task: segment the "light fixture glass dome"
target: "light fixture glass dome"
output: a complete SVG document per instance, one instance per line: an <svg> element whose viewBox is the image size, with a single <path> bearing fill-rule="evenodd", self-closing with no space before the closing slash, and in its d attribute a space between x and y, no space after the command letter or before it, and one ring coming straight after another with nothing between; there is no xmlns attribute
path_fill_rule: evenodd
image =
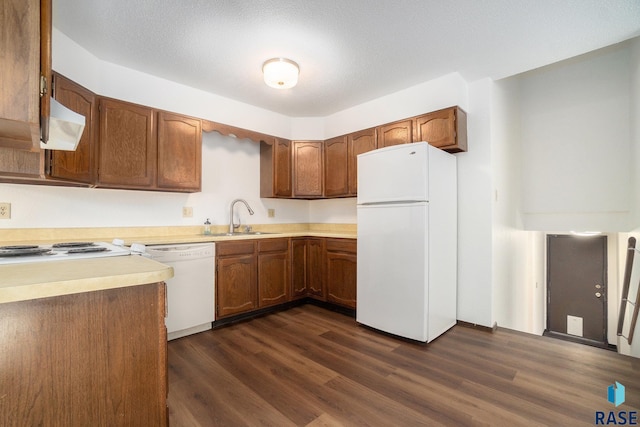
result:
<svg viewBox="0 0 640 427"><path fill-rule="evenodd" d="M274 58L266 61L263 65L262 69L265 83L271 87L279 89L286 89L294 87L297 83L298 79L299 69L298 64L291 60L284 58Z"/></svg>

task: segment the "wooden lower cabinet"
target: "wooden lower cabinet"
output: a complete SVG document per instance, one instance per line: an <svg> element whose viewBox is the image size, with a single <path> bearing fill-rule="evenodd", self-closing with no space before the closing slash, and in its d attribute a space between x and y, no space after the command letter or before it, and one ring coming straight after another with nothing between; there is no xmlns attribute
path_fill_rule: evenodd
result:
<svg viewBox="0 0 640 427"><path fill-rule="evenodd" d="M357 263L356 240L350 239L326 239L326 301L351 308L356 308L356 279Z"/></svg>
<svg viewBox="0 0 640 427"><path fill-rule="evenodd" d="M306 272L307 288L307 295L320 300L324 301L326 300L325 277L325 238L307 238L307 268Z"/></svg>
<svg viewBox="0 0 640 427"><path fill-rule="evenodd" d="M292 300L309 296L325 301L325 286L324 273L325 267L324 242L324 238L308 238L295 238L291 240L291 270L292 274L291 287L291 292Z"/></svg>
<svg viewBox="0 0 640 427"><path fill-rule="evenodd" d="M289 283L289 244L288 239L265 239L263 240L258 240L258 259L257 263L258 273L258 303L259 307L265 307L284 303L289 300Z"/></svg>
<svg viewBox="0 0 640 427"><path fill-rule="evenodd" d="M256 241L223 242L216 245L216 319L257 309L257 274Z"/></svg>
<svg viewBox="0 0 640 427"><path fill-rule="evenodd" d="M291 299L299 299L307 296L306 273L307 269L306 250L307 246L306 242L306 238L292 238L290 245L291 273Z"/></svg>
<svg viewBox="0 0 640 427"><path fill-rule="evenodd" d="M294 238L274 238L220 242L216 244L216 320L247 313L263 308L280 305L298 299L308 297L354 309L356 305L356 240L314 237L299 237Z"/></svg>
<svg viewBox="0 0 640 427"><path fill-rule="evenodd" d="M164 321L166 288L164 283L150 284L0 304L0 392L0 425L5 426L164 426L168 425L167 408L167 339Z"/></svg>

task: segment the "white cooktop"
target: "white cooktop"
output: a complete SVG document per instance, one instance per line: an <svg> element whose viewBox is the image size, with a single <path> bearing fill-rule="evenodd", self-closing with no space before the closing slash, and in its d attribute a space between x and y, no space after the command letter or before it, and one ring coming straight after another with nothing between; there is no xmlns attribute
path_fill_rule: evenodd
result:
<svg viewBox="0 0 640 427"><path fill-rule="evenodd" d="M0 246L0 265L36 262L81 259L121 256L131 255L130 249L105 242L72 242L49 245L26 245Z"/></svg>

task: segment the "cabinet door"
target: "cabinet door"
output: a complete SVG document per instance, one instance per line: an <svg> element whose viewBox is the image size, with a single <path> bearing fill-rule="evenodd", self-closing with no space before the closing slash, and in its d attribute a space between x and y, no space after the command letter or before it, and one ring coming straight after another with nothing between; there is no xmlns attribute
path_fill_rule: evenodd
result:
<svg viewBox="0 0 640 427"><path fill-rule="evenodd" d="M356 292L357 284L356 280L357 262L357 256L355 250L355 242L347 242L328 240L327 245L326 266L327 270L326 275L327 301L351 308L356 308ZM335 241L336 245L332 245Z"/></svg>
<svg viewBox="0 0 640 427"><path fill-rule="evenodd" d="M288 252L279 252L275 253L258 253L258 297L259 307L264 307L279 304L288 301L289 291L289 256Z"/></svg>
<svg viewBox="0 0 640 427"><path fill-rule="evenodd" d="M413 136L413 120L410 119L396 122L381 126L377 128L377 147L380 148L396 145L410 143L414 141Z"/></svg>
<svg viewBox="0 0 640 427"><path fill-rule="evenodd" d="M56 100L69 109L85 117L85 127L77 149L73 151L50 150L51 168L50 175L53 177L88 183L92 183L95 179L95 157L96 153L95 134L95 126L97 122L97 110L96 95L92 92L59 74L54 74L53 80L54 84L53 94Z"/></svg>
<svg viewBox="0 0 640 427"><path fill-rule="evenodd" d="M458 152L467 150L466 126L466 113L458 107L452 107L423 115L416 118L416 132L415 141L426 141L431 145L442 149L449 152Z"/></svg>
<svg viewBox="0 0 640 427"><path fill-rule="evenodd" d="M339 136L325 141L324 152L324 184L325 196L330 197L343 196L347 196L349 192L348 181L348 145L346 136Z"/></svg>
<svg viewBox="0 0 640 427"><path fill-rule="evenodd" d="M154 117L154 112L151 108L115 100L102 98L99 102L99 157L98 184L108 187L149 189L155 185L157 157L156 148L157 144Z"/></svg>
<svg viewBox="0 0 640 427"><path fill-rule="evenodd" d="M165 283L156 283L2 304L0 312L0 334L2 338L0 388L3 392L1 401L0 426L164 426L168 425L167 402L167 337L165 325ZM61 404L62 400L79 404Z"/></svg>
<svg viewBox="0 0 640 427"><path fill-rule="evenodd" d="M374 128L369 129L353 133L349 135L348 144L348 158L349 162L348 167L348 177L349 195L357 195L357 155L377 149L376 133L376 129Z"/></svg>
<svg viewBox="0 0 640 427"><path fill-rule="evenodd" d="M307 239L307 269L306 273L307 289L309 295L322 300L326 300L325 285L325 258L324 239L309 238L311 239Z"/></svg>
<svg viewBox="0 0 640 427"><path fill-rule="evenodd" d="M264 198L271 197L291 197L292 193L292 188L291 183L292 179L291 172L291 141L279 138L274 138L267 141L260 141L260 196Z"/></svg>
<svg viewBox="0 0 640 427"><path fill-rule="evenodd" d="M216 272L216 319L231 315L249 311L257 308L257 297L256 258L254 254L248 255L236 256L217 259Z"/></svg>
<svg viewBox="0 0 640 427"><path fill-rule="evenodd" d="M274 194L279 197L290 197L292 193L292 189L291 182L292 178L291 173L291 141L279 138L276 138L274 146L275 150L274 157L274 173L273 177L274 183Z"/></svg>
<svg viewBox="0 0 640 427"><path fill-rule="evenodd" d="M323 181L322 177L323 171L323 145L322 141L293 141L293 164L294 168L293 183L294 187L293 192L293 197L309 198L322 197L323 193Z"/></svg>
<svg viewBox="0 0 640 427"><path fill-rule="evenodd" d="M340 136L338 137L329 139L324 142L324 195L327 197L332 197L347 196L349 193L349 161L348 157L349 153L348 145L346 136Z"/></svg>
<svg viewBox="0 0 640 427"><path fill-rule="evenodd" d="M307 242L305 237L300 239L292 239L290 252L291 254L291 298L295 299L307 296L306 274L307 268Z"/></svg>
<svg viewBox="0 0 640 427"><path fill-rule="evenodd" d="M0 39L0 50L1 54L0 67L0 147L39 151L40 129L40 81L41 41L40 37L41 17L40 0L3 0L0 6L0 24L2 35ZM46 9L51 7L49 2L43 1L43 12L47 13Z"/></svg>
<svg viewBox="0 0 640 427"><path fill-rule="evenodd" d="M161 111L158 115L158 133L157 148L158 152L157 183L158 188L171 190L196 192L201 190L201 169L202 137L201 120Z"/></svg>
<svg viewBox="0 0 640 427"><path fill-rule="evenodd" d="M283 303L289 300L290 281L289 277L289 239L285 238L277 238L275 239L265 239L257 240L258 252L258 303L259 307L264 307Z"/></svg>

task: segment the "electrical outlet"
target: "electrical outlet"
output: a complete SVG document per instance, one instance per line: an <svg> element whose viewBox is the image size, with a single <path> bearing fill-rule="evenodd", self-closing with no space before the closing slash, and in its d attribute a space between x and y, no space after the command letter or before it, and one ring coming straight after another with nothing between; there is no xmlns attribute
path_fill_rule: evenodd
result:
<svg viewBox="0 0 640 427"><path fill-rule="evenodd" d="M11 204L9 203L0 203L0 219L10 219L11 217Z"/></svg>
<svg viewBox="0 0 640 427"><path fill-rule="evenodd" d="M186 207L183 207L182 214L183 218L189 218L193 217L193 208L188 206L184 206Z"/></svg>
<svg viewBox="0 0 640 427"><path fill-rule="evenodd" d="M275 209L268 209L268 217L271 218L275 217Z"/></svg>

